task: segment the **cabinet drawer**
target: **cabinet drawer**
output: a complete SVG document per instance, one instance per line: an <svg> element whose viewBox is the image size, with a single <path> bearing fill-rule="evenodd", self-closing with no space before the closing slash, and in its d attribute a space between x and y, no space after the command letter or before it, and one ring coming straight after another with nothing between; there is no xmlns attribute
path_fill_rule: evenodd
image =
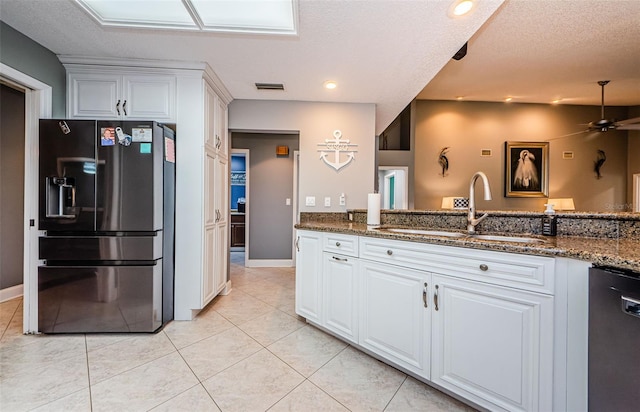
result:
<svg viewBox="0 0 640 412"><path fill-rule="evenodd" d="M323 250L326 252L332 252L354 257L358 257L358 238L357 236L334 233L324 233L323 240Z"/></svg>
<svg viewBox="0 0 640 412"><path fill-rule="evenodd" d="M509 287L549 294L553 294L554 290L553 274L555 269L555 260L551 258L445 246L432 245L423 243L361 237L360 244L360 258L366 259L453 276Z"/></svg>

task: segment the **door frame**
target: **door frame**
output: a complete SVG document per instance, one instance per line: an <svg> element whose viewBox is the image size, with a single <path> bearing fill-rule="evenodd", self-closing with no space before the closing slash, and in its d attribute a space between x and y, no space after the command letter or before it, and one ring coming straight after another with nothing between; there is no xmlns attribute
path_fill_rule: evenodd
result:
<svg viewBox="0 0 640 412"><path fill-rule="evenodd" d="M39 119L52 118L52 87L30 76L0 62L0 77L7 79L25 89L25 170L24 193L24 237L23 286L23 333L38 333L38 292L37 271L39 263L38 256L38 238L41 232L37 230L38 204L38 195ZM29 225L31 221L35 222L33 226Z"/></svg>
<svg viewBox="0 0 640 412"><path fill-rule="evenodd" d="M292 232L292 267L296 267L296 230L295 225L300 223L300 218L298 196L299 186L299 174L300 150L293 150L293 195L292 199L293 203L293 210L292 217L293 221Z"/></svg>

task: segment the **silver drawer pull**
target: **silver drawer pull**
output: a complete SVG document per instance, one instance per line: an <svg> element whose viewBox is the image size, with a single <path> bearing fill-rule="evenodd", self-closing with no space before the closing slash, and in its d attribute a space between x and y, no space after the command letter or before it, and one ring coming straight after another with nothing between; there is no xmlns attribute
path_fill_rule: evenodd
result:
<svg viewBox="0 0 640 412"><path fill-rule="evenodd" d="M428 285L425 281L424 285L422 299L423 297L423 303L425 308L429 307L428 306L427 299L427 291Z"/></svg>
<svg viewBox="0 0 640 412"><path fill-rule="evenodd" d="M635 317L640 317L640 300L629 297L623 295L621 296L622 304L622 311L625 313Z"/></svg>
<svg viewBox="0 0 640 412"><path fill-rule="evenodd" d="M387 250L386 254L390 256L394 253L393 252L392 250Z"/></svg>
<svg viewBox="0 0 640 412"><path fill-rule="evenodd" d="M332 258L337 261L341 261L346 262L349 260L345 258L339 258L335 256L332 257Z"/></svg>
<svg viewBox="0 0 640 412"><path fill-rule="evenodd" d="M340 247L341 246L340 242L337 242L335 243L336 247Z"/></svg>
<svg viewBox="0 0 640 412"><path fill-rule="evenodd" d="M480 264L479 268L480 268L481 271L487 271L488 269L488 265L484 264Z"/></svg>

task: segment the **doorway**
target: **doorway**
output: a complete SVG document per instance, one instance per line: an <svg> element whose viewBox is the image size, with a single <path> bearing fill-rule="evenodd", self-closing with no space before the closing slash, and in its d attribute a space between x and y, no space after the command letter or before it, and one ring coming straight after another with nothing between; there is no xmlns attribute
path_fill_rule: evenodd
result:
<svg viewBox="0 0 640 412"><path fill-rule="evenodd" d="M6 80L0 82L0 255L0 302L23 295L24 261L24 199L25 177L25 107L26 102L24 88Z"/></svg>
<svg viewBox="0 0 640 412"><path fill-rule="evenodd" d="M299 137L298 133L237 132L231 131L232 156L240 149L250 152L250 159L247 159L245 219L245 267L290 267L294 265L293 241L294 225L296 221L297 196L294 173L296 154L299 144Z"/></svg>
<svg viewBox="0 0 640 412"><path fill-rule="evenodd" d="M381 207L384 209L408 209L408 167L392 166L378 166L378 189L381 196Z"/></svg>
<svg viewBox="0 0 640 412"><path fill-rule="evenodd" d="M249 180L250 149L231 149L230 184L230 212L231 216L230 239L231 262L247 266L248 251L249 193Z"/></svg>
<svg viewBox="0 0 640 412"><path fill-rule="evenodd" d="M24 298L23 311L23 333L38 333L38 318L37 295L38 291L37 278L38 256L38 237L40 233L35 225L35 221L38 214L38 181L37 177L38 167L38 120L51 118L52 108L52 87L7 65L0 63L0 79L24 90L25 103L24 164L24 201L23 218L21 223L23 236L23 294Z"/></svg>

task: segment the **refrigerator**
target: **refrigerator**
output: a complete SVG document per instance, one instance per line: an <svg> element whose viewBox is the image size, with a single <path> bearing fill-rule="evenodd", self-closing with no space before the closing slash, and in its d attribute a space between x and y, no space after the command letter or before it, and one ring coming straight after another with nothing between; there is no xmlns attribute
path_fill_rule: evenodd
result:
<svg viewBox="0 0 640 412"><path fill-rule="evenodd" d="M173 319L174 279L175 165L175 133L169 126L152 121L39 120L39 210L38 229L45 232L39 239L38 296L38 322L40 332L48 333L154 332Z"/></svg>

